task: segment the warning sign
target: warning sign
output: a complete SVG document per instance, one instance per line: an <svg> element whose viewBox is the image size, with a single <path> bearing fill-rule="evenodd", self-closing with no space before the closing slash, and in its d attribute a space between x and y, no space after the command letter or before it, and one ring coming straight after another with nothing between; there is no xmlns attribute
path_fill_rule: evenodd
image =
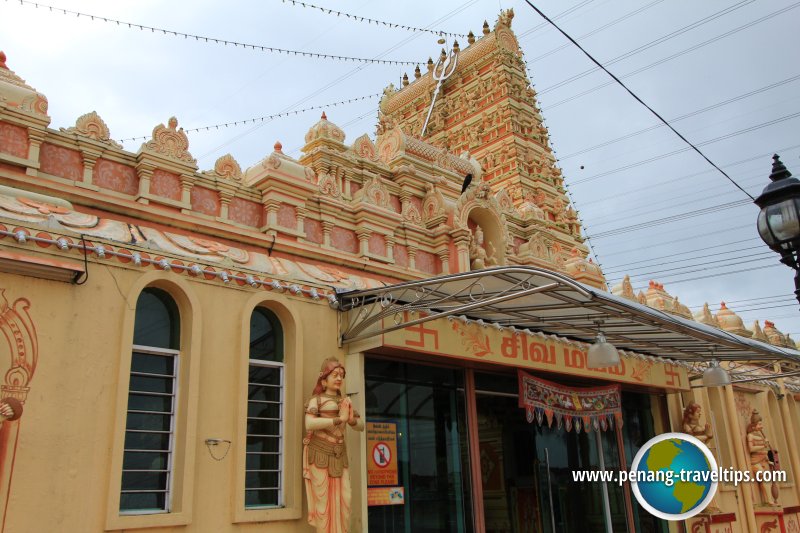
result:
<svg viewBox="0 0 800 533"><path fill-rule="evenodd" d="M368 486L398 486L397 441L397 424L393 422L367 422L366 426L367 436L367 448L370 459L368 463Z"/></svg>

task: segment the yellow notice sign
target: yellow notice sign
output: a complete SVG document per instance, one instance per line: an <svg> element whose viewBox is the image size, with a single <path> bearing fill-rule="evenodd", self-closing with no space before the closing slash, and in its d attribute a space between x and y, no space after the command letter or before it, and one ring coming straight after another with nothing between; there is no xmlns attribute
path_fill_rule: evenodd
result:
<svg viewBox="0 0 800 533"><path fill-rule="evenodd" d="M400 505L404 504L404 487L368 487L368 506L395 505Z"/></svg>
<svg viewBox="0 0 800 533"><path fill-rule="evenodd" d="M393 422L366 422L367 440L368 476L367 486L393 486L398 485L397 440L397 424Z"/></svg>

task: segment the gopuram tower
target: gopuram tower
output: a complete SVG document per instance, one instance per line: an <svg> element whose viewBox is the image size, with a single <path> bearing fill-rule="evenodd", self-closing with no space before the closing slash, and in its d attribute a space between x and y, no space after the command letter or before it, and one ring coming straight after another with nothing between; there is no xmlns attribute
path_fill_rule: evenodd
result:
<svg viewBox="0 0 800 533"><path fill-rule="evenodd" d="M482 38L477 39L470 31L467 48L462 49L455 41L451 54L442 49L440 62L450 55L452 72L444 80L434 102L427 126L423 130L438 80L442 75L431 58L427 63L427 72L423 75L418 67L411 82L404 76L401 88L387 87L379 107L378 146L388 136L400 134L408 142L417 143L429 151L454 154L471 161L476 170L471 188L462 195L485 194L495 197L503 213L506 229L505 250L497 264L521 264L538 266L565 273L578 280L597 287L605 287L605 280L599 266L586 259L588 255L577 214L568 200L537 102L536 93L527 77L523 55L516 37L511 29L513 10L502 11L492 31L484 21ZM485 227L479 210L469 216L468 224L474 243L483 236L489 242L497 238ZM473 246L471 255L473 267L491 266Z"/></svg>

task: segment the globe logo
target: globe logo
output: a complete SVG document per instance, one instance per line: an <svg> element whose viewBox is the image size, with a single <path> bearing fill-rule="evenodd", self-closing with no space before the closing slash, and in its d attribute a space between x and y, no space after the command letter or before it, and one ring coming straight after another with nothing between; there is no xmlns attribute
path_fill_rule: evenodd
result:
<svg viewBox="0 0 800 533"><path fill-rule="evenodd" d="M696 515L706 508L716 492L718 483L717 464L709 448L696 438L687 434L674 432L659 435L649 440L637 453L632 464L631 477L631 485L636 498L642 507L655 516L667 520L684 520Z"/></svg>

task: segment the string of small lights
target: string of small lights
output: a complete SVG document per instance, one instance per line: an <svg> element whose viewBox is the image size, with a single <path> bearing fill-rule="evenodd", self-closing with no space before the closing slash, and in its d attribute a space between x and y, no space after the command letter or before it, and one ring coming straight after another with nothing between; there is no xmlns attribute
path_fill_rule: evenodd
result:
<svg viewBox="0 0 800 533"><path fill-rule="evenodd" d="M381 25L387 27L401 29L416 32L425 32L444 37L456 37L467 38L466 34L438 31L430 29L411 26L384 21L340 11L333 9L317 6L309 3L296 0L280 0L284 3L290 3L294 6L300 6L304 8L310 8L315 9L327 14L339 17L343 16L358 22L366 22L369 24Z"/></svg>
<svg viewBox="0 0 800 533"><path fill-rule="evenodd" d="M154 34L159 33L166 36L181 37L214 44L246 49L268 53L274 53L319 59L324 59L371 64L394 65L419 65L417 61L406 61L362 58L279 48L270 46L247 43L224 39L187 33L161 28L75 11L27 0L4 0L7 2L11 1L36 8L43 8L53 12L65 15L74 15L78 18L84 17L97 22L111 23L131 29L147 30Z"/></svg>
<svg viewBox="0 0 800 533"><path fill-rule="evenodd" d="M242 125L251 124L268 121L273 119L302 113L310 111L329 108L378 97L381 93L377 93L368 95L316 106L269 115L232 122L194 128L184 130L185 133L214 130ZM146 140L150 138L149 136L142 136L138 137L134 137L119 139L118 142L142 140Z"/></svg>

